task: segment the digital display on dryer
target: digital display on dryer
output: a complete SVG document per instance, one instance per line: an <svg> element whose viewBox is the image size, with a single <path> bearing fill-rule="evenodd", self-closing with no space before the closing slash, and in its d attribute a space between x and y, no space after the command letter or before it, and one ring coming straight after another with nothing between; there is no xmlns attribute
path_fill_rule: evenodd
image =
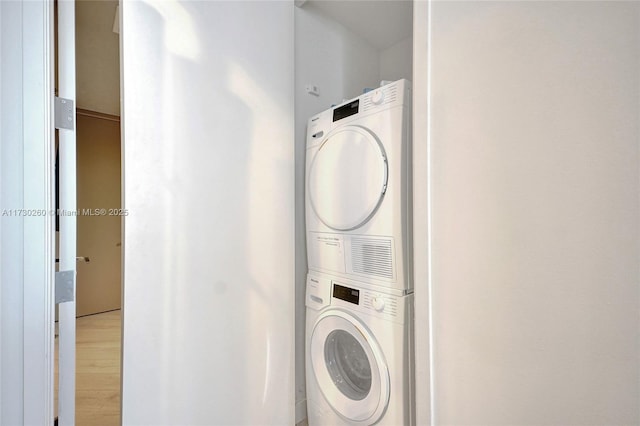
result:
<svg viewBox="0 0 640 426"><path fill-rule="evenodd" d="M346 287L333 283L333 297L358 305L359 303L359 290Z"/></svg>
<svg viewBox="0 0 640 426"><path fill-rule="evenodd" d="M334 122L358 113L359 109L359 99L354 101L337 108L333 112L333 122Z"/></svg>

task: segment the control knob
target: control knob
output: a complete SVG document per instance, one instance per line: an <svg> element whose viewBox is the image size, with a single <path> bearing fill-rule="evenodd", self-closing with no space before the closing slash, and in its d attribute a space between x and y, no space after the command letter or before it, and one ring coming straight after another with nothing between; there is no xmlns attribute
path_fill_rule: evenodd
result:
<svg viewBox="0 0 640 426"><path fill-rule="evenodd" d="M372 305L375 310L379 312L383 311L385 306L385 302L383 298L378 296L374 296L372 299Z"/></svg>
<svg viewBox="0 0 640 426"><path fill-rule="evenodd" d="M383 102L384 98L384 94L382 90L378 89L372 92L371 101L374 105L379 105Z"/></svg>

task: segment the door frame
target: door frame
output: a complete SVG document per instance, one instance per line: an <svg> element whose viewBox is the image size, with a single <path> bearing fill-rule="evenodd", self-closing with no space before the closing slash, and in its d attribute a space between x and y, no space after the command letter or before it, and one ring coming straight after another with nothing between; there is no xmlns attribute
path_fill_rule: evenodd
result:
<svg viewBox="0 0 640 426"><path fill-rule="evenodd" d="M413 159L413 250L414 260L413 265L415 320L415 370L416 424L423 425L435 425L434 389L433 374L434 366L433 359L432 300L431 247L430 241L431 233L431 154L430 150L431 144L430 126L431 122L430 86L431 76L430 62L431 48L431 8L432 0L413 0Z"/></svg>
<svg viewBox="0 0 640 426"><path fill-rule="evenodd" d="M54 168L53 83L53 2L48 0L34 0L26 2L2 2L0 14L0 39L7 37L10 42L1 44L3 86L0 95L3 107L10 106L20 111L21 116L16 121L16 115L4 108L0 108L0 121L10 137L2 138L2 151L22 152L22 157L1 158L0 174L11 181L9 190L1 192L0 205L4 209L20 209L19 219L3 220L0 229L2 265L13 265L2 269L0 304L3 354L0 382L3 397L0 406L0 419L4 423L52 425L53 421L54 306L54 211L53 172ZM23 284L21 297L7 298L6 293ZM4 87L16 85L21 92L21 96L12 96ZM14 353L9 356L4 344L10 344L21 356Z"/></svg>
<svg viewBox="0 0 640 426"><path fill-rule="evenodd" d="M25 243L21 250L0 250L2 264L18 264L23 265L15 274L0 266L1 289L21 281L20 272L24 272L24 298L21 304L15 305L5 297L0 297L0 328L16 331L24 346L23 356L14 362L2 357L2 364L6 369L0 369L0 389L24 389L0 401L0 419L4 419L9 407L22 406L22 420L16 423L52 425L53 413L53 349L54 275L53 217L48 217L43 222L31 217L23 229ZM54 208L52 184L54 139L52 122L53 84L53 2L49 0L32 0L19 3L20 15L5 17L13 12L4 1L0 3L0 24L19 18L17 35L23 43L9 47L22 51L22 63L5 62L6 51L0 50L3 66L1 75L16 74L22 78L24 93L22 109L23 119L18 130L23 138L2 140L3 150L10 145L24 148L23 167L35 173L27 175L22 190L17 187L13 194L1 193L0 208L9 208L6 202L13 195L24 196L24 208L43 207L48 211ZM414 139L427 140L427 145L414 144L414 253L415 305L423 307L430 306L431 283L428 264L430 256L429 247L429 142L428 119L414 121ZM414 115L426 110L428 117L429 77L415 78L428 69L428 54L423 49L429 46L430 9L431 0L414 0ZM418 401L432 402L433 390L430 310L416 309L416 396ZM431 424L434 416L432 403L417 404L417 419L419 424ZM5 373L10 370L24 370L24 364L30 367L20 383ZM3 248L12 244L2 222L0 233ZM22 318L18 323L6 324L5 311ZM0 108L0 122L6 127L7 113ZM4 28L0 28L0 39L8 35ZM426 24L426 28L416 31L420 24ZM0 91L3 103L6 92ZM0 171L5 177L2 161ZM0 347L5 343L3 335Z"/></svg>

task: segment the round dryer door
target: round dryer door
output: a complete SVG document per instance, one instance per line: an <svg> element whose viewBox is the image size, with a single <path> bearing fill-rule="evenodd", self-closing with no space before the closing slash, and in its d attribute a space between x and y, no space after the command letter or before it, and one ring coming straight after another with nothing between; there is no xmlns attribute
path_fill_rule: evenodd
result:
<svg viewBox="0 0 640 426"><path fill-rule="evenodd" d="M334 230L345 231L357 228L367 222L374 214L382 201L387 186L388 172L387 158L381 143L370 131L358 126L345 126L329 134L316 153L309 168L307 189L312 208L320 220L326 225Z"/></svg>
<svg viewBox="0 0 640 426"><path fill-rule="evenodd" d="M348 421L358 424L371 425L378 421L385 411L389 400L390 384L388 369L381 350L368 329L356 318L344 312L335 310L327 312L319 317L313 330L309 347L312 366L318 385L326 400L336 413Z"/></svg>

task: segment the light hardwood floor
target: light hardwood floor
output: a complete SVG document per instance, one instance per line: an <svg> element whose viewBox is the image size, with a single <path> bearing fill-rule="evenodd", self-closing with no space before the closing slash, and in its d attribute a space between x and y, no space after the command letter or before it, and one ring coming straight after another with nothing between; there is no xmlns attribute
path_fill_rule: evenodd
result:
<svg viewBox="0 0 640 426"><path fill-rule="evenodd" d="M121 335L121 310L109 312L78 318L76 324L76 426L116 426L120 424L120 377ZM56 338L56 381L55 385L57 389L57 342ZM57 413L57 391L55 393L55 405Z"/></svg>

